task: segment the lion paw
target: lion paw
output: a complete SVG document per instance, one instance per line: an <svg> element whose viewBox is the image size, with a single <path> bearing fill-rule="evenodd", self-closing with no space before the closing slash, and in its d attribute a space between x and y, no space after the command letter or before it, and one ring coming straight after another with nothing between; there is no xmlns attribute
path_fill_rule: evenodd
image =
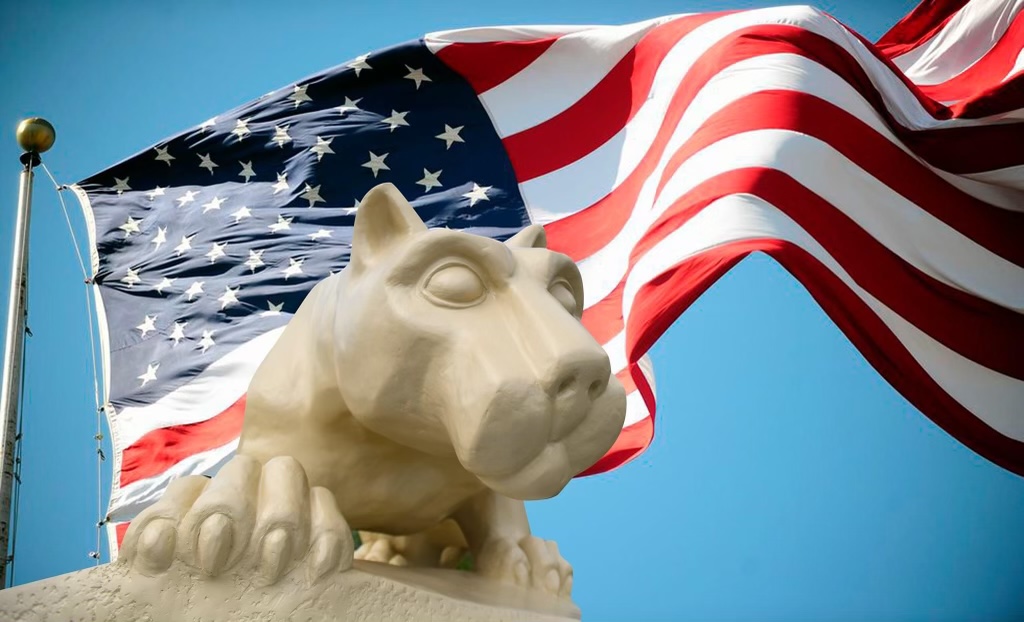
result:
<svg viewBox="0 0 1024 622"><path fill-rule="evenodd" d="M394 547L391 539L386 537L363 543L354 553L354 558L360 560L386 563L397 566L408 566L409 563L405 556Z"/></svg>
<svg viewBox="0 0 1024 622"><path fill-rule="evenodd" d="M571 595L573 572L571 566L561 557L556 543L531 536L528 536L518 541L507 539L492 539L484 545L476 559L476 570L483 576L567 598Z"/></svg>
<svg viewBox="0 0 1024 622"><path fill-rule="evenodd" d="M331 492L321 487L310 488L304 470L296 459L284 456L271 459L264 466L249 456L236 456L212 479L199 476L184 477L173 482L160 500L133 520L124 538L121 560L144 574L151 575L165 571L176 558L208 576L217 576L231 569L248 567L254 570L264 584L274 584L299 562L305 560L307 577L311 584L334 569L345 570L351 567L353 556L352 536Z"/></svg>

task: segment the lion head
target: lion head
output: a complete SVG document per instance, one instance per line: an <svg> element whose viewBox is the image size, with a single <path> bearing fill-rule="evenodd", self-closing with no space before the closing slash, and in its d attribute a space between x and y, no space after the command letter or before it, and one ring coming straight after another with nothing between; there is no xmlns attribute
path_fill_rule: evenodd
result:
<svg viewBox="0 0 1024 622"><path fill-rule="evenodd" d="M355 222L350 265L338 276L344 279L333 324L334 358L338 387L351 414L368 429L401 444L435 456L454 455L466 470L499 494L520 499L548 498L558 493L571 478L594 463L610 448L621 428L625 414L625 391L611 372L607 354L580 323L584 295L579 270L567 256L546 249L543 228L533 224L505 242L447 229L428 229L398 190L389 183L372 188L363 201Z"/></svg>

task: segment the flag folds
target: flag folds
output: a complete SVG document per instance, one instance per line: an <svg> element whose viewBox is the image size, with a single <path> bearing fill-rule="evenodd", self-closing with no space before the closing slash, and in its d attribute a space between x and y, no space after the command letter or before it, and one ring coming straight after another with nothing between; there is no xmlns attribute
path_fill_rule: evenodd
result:
<svg viewBox="0 0 1024 622"><path fill-rule="evenodd" d="M626 424L612 450L585 473L607 471L640 454L652 440L656 404L653 371L644 354L676 318L719 277L752 251L768 253L795 276L884 378L934 422L978 454L1024 475L1024 242L1024 1L925 1L874 45L817 8L797 7L671 16L623 26L520 26L451 30L366 55L295 83L178 134L74 186L90 224L115 472L109 519L120 526L157 498L170 480L183 474L214 473L236 449L248 380L312 284L345 266L358 198L378 182L395 182L430 227L447 226L503 239L531 222L545 225L550 246L578 262L587 298L583 322L604 347L629 396Z"/></svg>

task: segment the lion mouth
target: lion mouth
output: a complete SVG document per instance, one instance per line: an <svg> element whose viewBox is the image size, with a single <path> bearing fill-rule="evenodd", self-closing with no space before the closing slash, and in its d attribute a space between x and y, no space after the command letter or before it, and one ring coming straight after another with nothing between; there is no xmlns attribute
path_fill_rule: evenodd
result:
<svg viewBox="0 0 1024 622"><path fill-rule="evenodd" d="M477 478L488 487L504 495L519 499L530 500L549 498L559 493L573 477L593 464L612 446L621 429L625 414L625 392L620 382L613 377L606 389L595 401L582 419L557 436L553 428L552 434L533 457L514 468L496 473L476 473Z"/></svg>
<svg viewBox="0 0 1024 622"><path fill-rule="evenodd" d="M554 442L546 445L543 450L522 468L506 475L477 476L487 487L508 497L525 500L545 499L555 496L568 484L574 474L570 467L569 454L562 442Z"/></svg>

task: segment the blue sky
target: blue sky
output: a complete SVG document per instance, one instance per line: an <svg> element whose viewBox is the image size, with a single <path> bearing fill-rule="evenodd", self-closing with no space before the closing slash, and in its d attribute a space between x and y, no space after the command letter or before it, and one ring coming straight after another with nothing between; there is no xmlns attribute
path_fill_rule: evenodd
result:
<svg viewBox="0 0 1024 622"><path fill-rule="evenodd" d="M1006 620L1024 615L1024 481L969 452L913 408L874 372L796 281L765 256L753 256L712 287L670 330L654 350L659 396L659 433L649 453L617 472L573 482L559 498L528 505L535 533L556 540L576 571L575 597L587 620L646 619L711 620ZM303 3L235 2L207 3L63 2L5 3L0 8L0 125L11 129L24 115L43 114L57 126L58 142L45 160L62 183L77 181L204 119L351 57L439 29L506 23L626 23L669 13L764 6L772 2L586 1ZM37 179L31 238L30 338L27 347L23 489L18 527L16 581L22 583L86 567L96 546L97 494L105 509L111 463L103 463L102 484L97 488L94 402L83 279L55 193L43 175ZM914 6L906 1L815 2L873 40ZM5 293L18 166L13 132L0 142L1 182L6 209L0 218L0 285ZM78 205L68 196L72 222L83 245L85 227Z"/></svg>

